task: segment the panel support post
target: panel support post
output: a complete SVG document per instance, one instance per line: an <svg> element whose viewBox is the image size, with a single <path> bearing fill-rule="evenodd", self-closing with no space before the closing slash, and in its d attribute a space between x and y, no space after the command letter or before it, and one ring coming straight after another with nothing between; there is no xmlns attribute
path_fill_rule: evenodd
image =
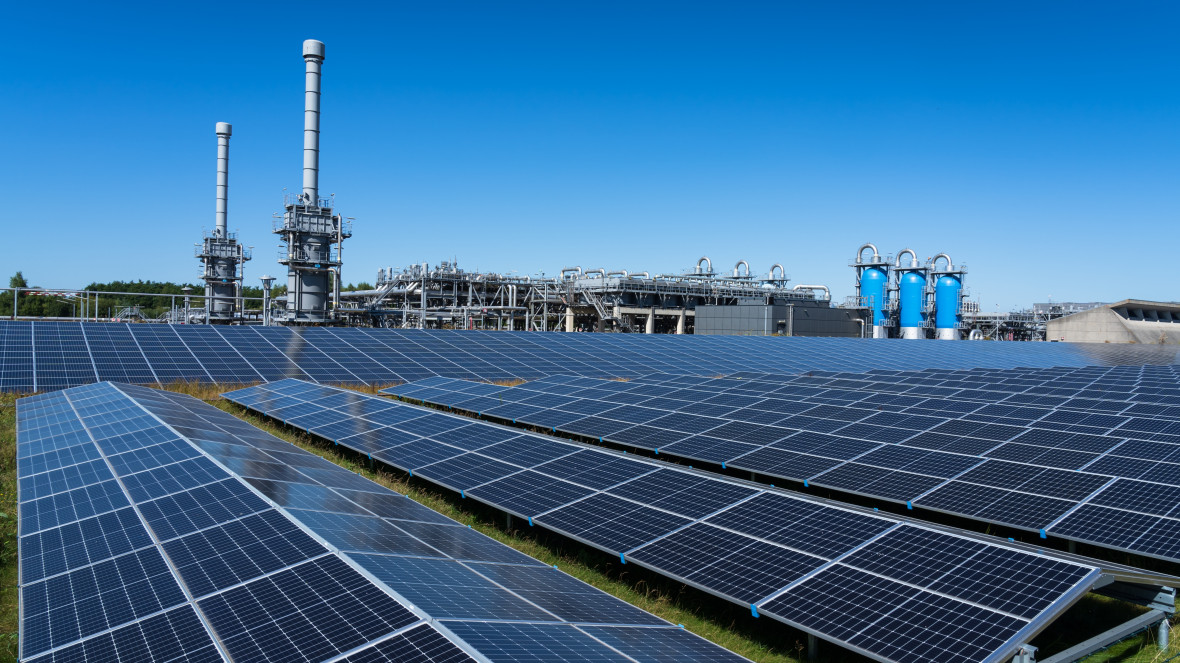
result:
<svg viewBox="0 0 1180 663"><path fill-rule="evenodd" d="M506 516L506 529L511 532L513 525L513 516L509 512Z"/></svg>
<svg viewBox="0 0 1180 663"><path fill-rule="evenodd" d="M1167 650L1169 645L1169 621L1167 617L1163 618L1158 625L1157 643L1160 651L1162 652Z"/></svg>
<svg viewBox="0 0 1180 663"><path fill-rule="evenodd" d="M807 657L809 661L815 661L818 657L818 638L812 634L807 634Z"/></svg>
<svg viewBox="0 0 1180 663"><path fill-rule="evenodd" d="M1012 663L1036 663L1036 654L1037 648L1026 644L1021 646L1020 650L1015 654L1012 660Z"/></svg>

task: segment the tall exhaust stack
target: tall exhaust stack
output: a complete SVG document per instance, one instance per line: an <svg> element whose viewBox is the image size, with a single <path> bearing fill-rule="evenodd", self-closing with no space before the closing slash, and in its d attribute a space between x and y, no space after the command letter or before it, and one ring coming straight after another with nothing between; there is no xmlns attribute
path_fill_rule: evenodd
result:
<svg viewBox="0 0 1180 663"><path fill-rule="evenodd" d="M303 44L303 56L305 63L304 151L303 174L303 193L305 201L316 201L318 194L319 131L320 125L321 70L325 54L325 44L316 40L306 40Z"/></svg>
<svg viewBox="0 0 1180 663"><path fill-rule="evenodd" d="M232 127L229 123L219 122L215 128L218 140L216 211L215 236L223 238L227 237L227 207L228 187L229 141L232 134Z"/></svg>
<svg viewBox="0 0 1180 663"><path fill-rule="evenodd" d="M343 240L351 235L351 228L334 212L330 199L320 198L318 192L321 91L321 72L325 54L325 44L316 40L305 40L302 51L305 67L304 140L303 151L303 178L301 194L285 196L283 219L273 227L284 245L285 254L278 262L288 267L288 286L285 309L279 319L283 322L297 324L321 324L332 321L334 311L329 307L331 286L334 278L338 290L340 278L339 250Z"/></svg>
<svg viewBox="0 0 1180 663"><path fill-rule="evenodd" d="M229 151L229 140L232 134L232 125L220 121L215 128L218 144L216 194L216 213L214 230L211 235L206 235L198 249L197 257L202 261L203 271L202 278L205 282L205 318L208 323L229 324L239 319L239 308L241 280L241 265L251 257L238 242L236 236L228 232L227 225Z"/></svg>

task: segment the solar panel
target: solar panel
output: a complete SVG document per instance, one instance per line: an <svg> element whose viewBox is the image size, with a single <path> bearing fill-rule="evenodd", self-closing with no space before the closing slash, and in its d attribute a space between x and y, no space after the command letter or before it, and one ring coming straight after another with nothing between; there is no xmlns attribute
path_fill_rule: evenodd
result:
<svg viewBox="0 0 1180 663"><path fill-rule="evenodd" d="M27 321L0 321L0 390L22 392L45 391L106 380L148 384L188 381L243 384L287 378L308 379L327 384L381 384L412 381L433 376L486 380L538 378L561 373L590 377L633 377L658 371L695 375L738 374L757 371L782 374L863 369L869 367L901 369L994 367L1177 364L1176 350L1165 347L1068 344L908 344L902 341L831 338L766 338L715 336L564 334L525 334L484 331L264 327ZM722 401L704 406L710 415L743 408L759 396L718 380L712 390L732 389ZM1140 406L1129 413L1137 415L1177 410L1177 402L1158 408ZM476 389L469 396L493 396L497 391ZM629 405L633 402L606 397L606 401ZM947 393L965 393L961 386ZM648 397L664 395L648 390ZM984 379L978 386L993 387Z"/></svg>
<svg viewBox="0 0 1180 663"><path fill-rule="evenodd" d="M473 498L529 519L530 524L542 526L650 569L882 660L905 660L915 641L953 632L956 624L979 630L978 637L947 638L936 646L939 660L980 660L1011 652L1023 633L1034 633L1103 574L1097 568L971 535L916 524L723 479L690 470L530 434L519 434L500 459L491 445L474 451L457 448L436 481ZM518 648L521 639L532 638L568 655L570 633L561 629L504 633L500 625L466 623L462 632L491 646L504 646L505 656L528 656ZM300 390L309 410L338 397L340 390L275 383L227 393L225 397L265 414L259 392ZM824 587L839 587L838 596L867 594L863 601L883 600L892 608L874 613L871 604L825 604L813 594ZM512 432L498 426L437 413L431 417L449 419L456 430ZM916 577L906 561L920 555L938 563L942 550L946 568ZM431 480L431 474L375 452L373 457ZM446 434L422 430L422 438L402 446L449 445L431 437ZM511 449L528 441L544 452L533 456L514 455ZM570 450L566 455L547 461L556 445ZM827 610L827 622L812 616ZM468 478L468 468L480 468Z"/></svg>
<svg viewBox="0 0 1180 663"><path fill-rule="evenodd" d="M678 386L660 398L676 410L631 428L605 414L553 425L548 428L620 445L751 472L772 480L787 480L1023 529L1154 556L1163 548L1143 532L1180 522L1167 497L1167 488L1180 486L1180 441L1167 438L1170 414L1155 412L1151 418L1088 414L1071 398L1043 406L1021 398L1020 405L1006 405L1007 399L1023 396L1064 380L1091 386L1100 375L1125 374L1132 385L1155 380L1143 376L1144 367L987 370L884 374L846 374L774 377L749 372L740 380L659 375L635 384L588 379L564 383L526 383L499 391L496 397L506 404L533 399L537 393L573 398L554 409L609 407L597 386L611 384L604 393L631 395L661 384ZM1148 504L1148 490L1138 499L1140 529L1113 535L1082 524L1071 513L1114 486L1117 478L1159 487L1166 509ZM920 396L901 409L888 407L882 397L899 379L921 386L905 388ZM769 425L732 418L750 410L795 412ZM745 408L708 413L718 403L743 404ZM1102 392L1108 398L1126 399L1139 392ZM437 390L461 389L463 381L451 381ZM1059 431L1062 422L1091 432ZM526 415L514 423L538 425L539 420ZM1172 375L1173 367L1157 367L1161 375ZM960 388L978 384L999 389ZM1132 401L1122 400L1123 409L1135 407ZM1000 423L1021 420L1023 425Z"/></svg>
<svg viewBox="0 0 1180 663"><path fill-rule="evenodd" d="M29 661L224 660L474 661L481 645L456 636L456 630L489 619L518 619L542 629L572 634L583 624L615 624L651 632L670 630L668 655L684 660L744 660L726 651L325 460L268 435L222 411L187 396L104 382L18 400L18 460L21 573L21 658ZM612 645L588 636L580 645L586 655L622 659L647 649L639 641ZM342 391L327 402L348 410L358 404ZM533 660L552 661L553 652L537 646Z"/></svg>

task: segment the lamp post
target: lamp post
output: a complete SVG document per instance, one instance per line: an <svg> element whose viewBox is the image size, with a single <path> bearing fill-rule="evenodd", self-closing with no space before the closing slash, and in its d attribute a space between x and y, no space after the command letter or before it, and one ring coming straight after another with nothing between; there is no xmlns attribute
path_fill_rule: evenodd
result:
<svg viewBox="0 0 1180 663"><path fill-rule="evenodd" d="M270 298L271 288L275 278L268 275L263 275L260 279L263 289L263 326L270 326Z"/></svg>
<svg viewBox="0 0 1180 663"><path fill-rule="evenodd" d="M186 286L181 289L184 294L184 317L181 324L188 324L189 319L190 299L192 288L188 286Z"/></svg>

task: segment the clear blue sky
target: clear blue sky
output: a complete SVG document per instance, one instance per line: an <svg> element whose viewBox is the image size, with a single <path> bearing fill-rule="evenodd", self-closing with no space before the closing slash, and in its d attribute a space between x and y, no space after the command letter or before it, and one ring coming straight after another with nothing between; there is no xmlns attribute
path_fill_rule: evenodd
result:
<svg viewBox="0 0 1180 663"><path fill-rule="evenodd" d="M911 246L924 258L943 250L971 268L965 283L988 311L1046 300L1179 299L1174 252L1180 236L1180 8L1175 2L873 2L850 3L458 2L398 3L144 3L10 3L5 12L3 179L6 185L1 276L21 269L35 284L60 288L116 279L195 280L199 271L191 246L214 221L215 121L232 122L229 222L256 254L246 276L281 273L269 217L301 182L303 38L325 41L321 194L335 193L340 212L357 218L354 238L345 244L345 281L373 280L377 267L457 258L462 268L552 274L567 264L660 272L689 269L705 253L722 269L746 258L757 273L781 261L794 283L827 283L839 299L853 292L849 260L858 244L870 240L890 254Z"/></svg>

